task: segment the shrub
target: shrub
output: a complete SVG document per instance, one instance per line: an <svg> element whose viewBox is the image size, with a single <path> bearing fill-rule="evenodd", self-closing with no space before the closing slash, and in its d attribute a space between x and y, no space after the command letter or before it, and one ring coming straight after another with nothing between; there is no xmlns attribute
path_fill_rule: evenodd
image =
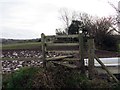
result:
<svg viewBox="0 0 120 90"><path fill-rule="evenodd" d="M107 82L107 80L103 80L96 78L92 80L89 80L86 76L81 74L78 70L73 70L66 68L60 67L62 66L59 66L55 67L49 67L45 72L45 70L41 68L40 69L33 67L35 68L23 68L19 70L11 75L4 76L7 78L4 78L3 82L4 88L3 86L3 90L32 90L33 88L35 89L39 89L44 88L42 89L49 88L79 88L81 90L85 90L102 89L106 89L110 90L115 89L119 90L120 87L119 86L120 84L115 84Z"/></svg>
<svg viewBox="0 0 120 90"><path fill-rule="evenodd" d="M44 88L82 88L80 89L85 88L87 87L87 82L88 80L86 76L79 74L81 73L77 70L71 70L67 68L64 68L60 66L55 67L53 69L53 67L48 69L46 72L42 71L44 72L39 72L37 75L35 80L34 81L33 87Z"/></svg>
<svg viewBox="0 0 120 90"><path fill-rule="evenodd" d="M24 89L28 89L29 88L30 89L32 85L32 81L35 73L37 72L37 68L34 68L30 67L32 68L25 67L27 68L22 68L19 70L13 73L9 76L10 77L3 81L3 84L5 84L3 88L3 89L7 90L5 89L10 90L14 90L21 89L19 90Z"/></svg>
<svg viewBox="0 0 120 90"><path fill-rule="evenodd" d="M117 39L113 37L115 36L109 35L103 35L99 36L100 35L96 36L95 41L97 47L99 47L99 49L107 50L112 51L117 51L118 50ZM98 37L99 39L100 40L97 39Z"/></svg>

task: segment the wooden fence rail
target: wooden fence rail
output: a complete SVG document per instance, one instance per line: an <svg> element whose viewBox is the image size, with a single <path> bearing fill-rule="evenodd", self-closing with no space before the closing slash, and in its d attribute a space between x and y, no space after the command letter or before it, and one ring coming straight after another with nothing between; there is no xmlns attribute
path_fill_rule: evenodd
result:
<svg viewBox="0 0 120 90"><path fill-rule="evenodd" d="M107 68L96 55L94 56L95 58L102 67L110 76L111 77L115 80L114 81L118 83L119 81Z"/></svg>

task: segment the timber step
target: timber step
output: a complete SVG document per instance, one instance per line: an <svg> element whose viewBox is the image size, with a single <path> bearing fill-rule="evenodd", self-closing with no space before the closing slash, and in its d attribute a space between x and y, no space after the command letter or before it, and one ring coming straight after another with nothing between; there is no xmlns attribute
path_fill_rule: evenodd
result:
<svg viewBox="0 0 120 90"><path fill-rule="evenodd" d="M60 62L51 62L54 63L56 65L60 65L65 67L75 69L80 68L78 66L71 64Z"/></svg>
<svg viewBox="0 0 120 90"><path fill-rule="evenodd" d="M47 61L57 61L62 60L66 58L71 58L75 56L71 55L68 55L66 56L61 56L49 58L46 58Z"/></svg>

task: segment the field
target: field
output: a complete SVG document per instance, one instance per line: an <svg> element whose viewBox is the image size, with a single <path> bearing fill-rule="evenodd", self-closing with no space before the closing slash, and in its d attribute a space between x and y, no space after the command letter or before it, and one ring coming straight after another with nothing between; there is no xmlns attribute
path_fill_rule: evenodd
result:
<svg viewBox="0 0 120 90"><path fill-rule="evenodd" d="M2 63L4 66L3 70L5 73L7 69L8 72L17 68L17 69L25 66L39 66L38 62L42 61L41 58L41 42L29 42L27 43L23 43L7 44L3 44L2 50L2 54L1 59L2 59ZM69 46L69 42L68 44L63 44L65 45L61 46L62 45L61 43L59 48L57 44L56 43L56 47L51 44L51 46L47 49L53 52L51 52L47 53L47 57L53 57L67 55L74 55L75 58L78 58L79 57L79 53L77 52L76 54L76 50L80 49L76 46ZM95 50L96 55L99 57L119 57L120 55L118 52L113 52L101 50ZM12 69L8 69L11 68L11 66L15 67ZM52 51L56 50L59 52L54 52ZM68 51L69 49L69 53L64 52L67 51ZM120 47L120 44L119 45ZM86 56L87 58L87 55ZM35 60L37 61L34 61Z"/></svg>
<svg viewBox="0 0 120 90"><path fill-rule="evenodd" d="M2 45L2 50L10 50L23 49L33 49L38 48L42 45L41 44L40 42L31 42L33 43L29 42L27 43L22 43L10 44Z"/></svg>
<svg viewBox="0 0 120 90"><path fill-rule="evenodd" d="M28 78L34 77L34 79L32 78L32 81L36 82L35 85L36 88L38 84L41 85L42 85L43 77L44 76L40 77L45 74L42 73L42 75L40 70L38 74L34 69L39 68L39 70L42 65L41 52L41 43L39 42L30 42L26 43L22 43L8 44L4 45L3 43L2 52L2 71L4 75L2 75L7 77L3 77L3 85L6 85L6 83L11 83L14 78L17 85L18 84L19 87L21 87L19 83L25 82L26 80L24 82L25 77L31 75L31 72L33 72L37 74L34 74L38 76L31 76ZM64 45L58 48L58 47L57 43L56 46L50 46L49 50L55 51L54 50L54 49L63 53L53 52L51 52L47 53L47 57L54 57L72 54L76 58L78 58L79 55L80 54L72 51L78 50L78 47L70 47L69 44ZM70 85L71 88L71 82L74 88L75 87L76 87L80 78L74 79L71 74L71 70L69 75L69 76L64 75L64 71L59 72L60 69L58 70L51 68L53 69L52 73L56 73L55 75L53 74L54 75L49 77L51 77L56 76L54 78L54 80L57 76L57 72L60 73L63 73L63 76L61 76L62 78L65 76L66 76L65 78L68 78L68 80L63 80L63 81L68 81L68 84L64 83L66 84L64 85ZM100 57L119 57L120 55L118 52L113 52L101 50L96 50L95 53ZM103 81L101 82L100 82L103 86L100 86L101 87L106 87L111 86L108 84ZM12 72L14 72L15 75L11 76L8 77L13 79L10 80L7 80L8 76L5 75L9 74L8 75ZM25 72L24 69L27 67L34 67L36 68L32 68L32 71L28 69ZM66 50L71 50L68 54L64 52L61 51L65 51L63 50L68 51ZM85 81L86 84L83 83L83 87L85 85L87 85L88 81ZM58 81L62 79L60 79L53 82L52 80L51 83L55 83L56 84L56 81ZM68 76L69 77L73 78L72 79L70 82ZM57 86L62 85L63 82L61 81L61 84L57 84L59 85ZM19 74L18 77L13 77L17 75L18 74ZM60 77L60 75L61 74L58 74L58 78ZM50 74L47 75L52 75L50 71ZM104 86L106 84L109 86ZM18 78L22 78L22 82L21 79ZM26 82L30 82L29 80ZM78 64L77 61L76 64ZM22 69L24 70L22 71L21 71ZM50 78L49 80L47 82L49 82ZM48 86L47 84L46 86L44 87ZM88 86L86 87L90 88ZM119 46L120 48L120 43ZM25 85L27 86L26 83ZM95 85L98 86L100 85ZM36 70L38 71L38 69ZM62 70L64 70L63 68ZM40 74L40 76L38 75ZM77 75L76 77L78 77ZM40 81L41 79L42 81ZM46 83L48 84L50 83ZM52 87L51 85L50 87ZM66 75L66 72L65 73ZM46 76L45 77L46 79ZM73 81L74 80L76 81ZM96 81L95 82L96 84ZM74 82L76 83L73 83ZM90 86L91 88L91 85Z"/></svg>
<svg viewBox="0 0 120 90"><path fill-rule="evenodd" d="M25 42L19 43L6 44L2 44L2 46L0 46L0 49L4 50L2 51L7 50L13 50L26 49L39 49L40 51L41 47L41 42L36 41L38 42L32 41L33 42L28 41L30 42L26 41ZM64 44L62 43L59 44L59 49L57 43L54 47L51 42L51 47L48 49L55 50L53 49L57 50L56 49L62 50L61 49L65 50L63 49L72 50L76 49L75 50L79 48L74 47L70 48L72 47L69 47L69 43ZM118 52L120 52L120 43L119 41L118 48ZM75 45L77 44L72 44ZM63 46L65 47L60 47Z"/></svg>
<svg viewBox="0 0 120 90"><path fill-rule="evenodd" d="M5 68L9 68L6 66L14 66L14 69L16 69L17 64L16 64L17 62L19 67L21 65L19 65L21 62L22 66L29 66L29 64L33 66L38 65L37 63L41 61L38 60L41 60L41 42L27 42L25 43L21 43L7 44L3 44L2 49L2 54L1 59L3 60L2 62L5 67ZM74 55L75 58L78 58L79 57L79 53L76 50L80 49L76 46L69 46L69 42L68 44L60 44L59 48L57 43L54 47L51 43L51 46L47 49L53 52L51 52L47 53L47 57L53 57L67 55ZM106 57L104 58L109 57L120 57L120 50L119 48L119 52L113 52L101 50L95 50L95 54L99 57L104 57L102 58ZM8 65L7 62L11 63L13 64ZM69 53L65 53L68 51L69 49ZM59 52L54 52L55 50ZM84 56L87 57L87 56L88 55ZM36 60L36 62L33 61ZM120 48L120 43L119 46Z"/></svg>

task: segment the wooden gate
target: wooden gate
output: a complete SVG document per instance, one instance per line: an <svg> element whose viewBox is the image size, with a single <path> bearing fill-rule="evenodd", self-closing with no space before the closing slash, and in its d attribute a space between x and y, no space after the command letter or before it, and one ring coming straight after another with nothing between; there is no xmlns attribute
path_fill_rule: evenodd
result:
<svg viewBox="0 0 120 90"><path fill-rule="evenodd" d="M95 54L95 52L94 39L89 37L86 38L88 39L85 38L83 33L79 33L78 35L60 35L46 36L46 35L42 33L41 36L42 52L43 67L46 69L47 69L47 62L49 62L49 61L55 64L57 64L70 68L79 68L82 74L85 74L85 64L84 60L85 58L85 54L89 55L88 56L88 74L90 79L93 79L94 69L94 59L96 59L100 65L101 65L104 70L106 70L110 77L112 77L116 82L120 82L117 79L106 67L99 59ZM76 52L80 53L79 54L79 58L73 58L74 56L72 55L62 56L47 58L46 56L46 52L49 52L47 48L51 46L54 47L54 46L58 48L64 46L62 47L67 46L71 47L74 46L78 46L78 48ZM53 42L59 38L77 38L78 40L78 42L74 43L70 42L70 43L63 42L65 43L55 43ZM79 66L74 65L74 64L65 63L62 61L68 61L66 62L73 61L77 61L75 60L79 61ZM52 51L58 51L56 50L49 50ZM68 51L64 51L62 52L66 52Z"/></svg>

